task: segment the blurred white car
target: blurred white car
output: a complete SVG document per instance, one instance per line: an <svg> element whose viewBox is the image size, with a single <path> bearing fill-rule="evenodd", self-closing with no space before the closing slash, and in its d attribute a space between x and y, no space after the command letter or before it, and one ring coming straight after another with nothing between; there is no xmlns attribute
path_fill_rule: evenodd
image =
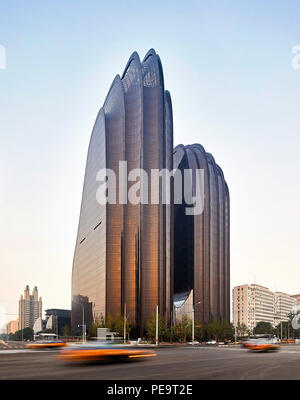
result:
<svg viewBox="0 0 300 400"><path fill-rule="evenodd" d="M215 345L217 342L214 340L209 340L211 341L207 341L206 344L211 345Z"/></svg>

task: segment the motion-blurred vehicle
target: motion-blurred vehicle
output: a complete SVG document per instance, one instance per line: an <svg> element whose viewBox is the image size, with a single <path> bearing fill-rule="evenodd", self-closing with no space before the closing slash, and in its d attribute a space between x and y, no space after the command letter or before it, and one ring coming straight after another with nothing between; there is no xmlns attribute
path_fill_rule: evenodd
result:
<svg viewBox="0 0 300 400"><path fill-rule="evenodd" d="M215 345L217 342L214 340L209 340L211 341L207 341L206 344L209 345Z"/></svg>
<svg viewBox="0 0 300 400"><path fill-rule="evenodd" d="M48 349L61 348L67 346L67 343L63 341L38 341L26 345L25 347L28 349Z"/></svg>
<svg viewBox="0 0 300 400"><path fill-rule="evenodd" d="M66 362L87 362L110 361L131 361L144 359L150 357L156 356L156 354L151 350L144 349L129 345L124 344L102 343L90 343L73 344L69 345L68 348L62 350L58 356L59 359Z"/></svg>
<svg viewBox="0 0 300 400"><path fill-rule="evenodd" d="M280 349L280 346L276 339L278 339L272 335L262 335L252 337L243 343L243 346L249 350L254 351L259 351L263 352L272 351L276 351Z"/></svg>
<svg viewBox="0 0 300 400"><path fill-rule="evenodd" d="M52 349L59 348L67 346L67 345L66 341L60 340L58 339L58 335L53 333L46 333L40 332L34 335L34 342L31 342L25 346L28 349Z"/></svg>

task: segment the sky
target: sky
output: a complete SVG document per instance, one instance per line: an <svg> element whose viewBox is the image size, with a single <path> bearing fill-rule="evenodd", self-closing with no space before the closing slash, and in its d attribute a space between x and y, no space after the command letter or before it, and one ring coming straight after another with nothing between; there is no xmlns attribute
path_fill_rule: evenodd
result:
<svg viewBox="0 0 300 400"><path fill-rule="evenodd" d="M93 124L115 75L121 74L131 53L136 50L142 59L149 48L154 48L161 58L164 70L165 86L172 95L174 119L174 144L201 143L222 168L229 187L231 200L231 285L255 283L292 294L300 293L299 245L300 229L300 189L299 185L300 163L300 69L294 68L292 48L300 44L300 4L298 0L206 1L108 1L18 1L0 2L0 105L0 329L7 321L17 318L19 298L26 285L37 286L43 299L43 308L71 308L71 270L77 230L87 150ZM3 66L3 48L5 53L5 70Z"/></svg>

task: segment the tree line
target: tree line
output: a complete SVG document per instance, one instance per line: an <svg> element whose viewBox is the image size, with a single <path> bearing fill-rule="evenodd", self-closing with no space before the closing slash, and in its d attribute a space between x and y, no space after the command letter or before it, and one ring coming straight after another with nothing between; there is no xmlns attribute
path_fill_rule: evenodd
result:
<svg viewBox="0 0 300 400"><path fill-rule="evenodd" d="M194 329L194 339L200 342L212 339L219 341L234 340L234 329L233 324L224 319L220 320L215 319L207 324L201 324L199 321L195 320ZM186 342L192 340L192 320L187 315L183 315L181 320L169 326L165 322L161 316L158 317L158 331L159 341L178 342ZM124 321L123 317L119 316L112 318L108 315L105 321L104 316L96 317L89 331L88 337L92 338L97 336L97 328L108 328L113 332L117 332L119 336L124 336ZM154 312L146 323L145 332L145 338L154 342L156 334L156 316ZM133 327L126 321L126 332L132 337L137 337Z"/></svg>

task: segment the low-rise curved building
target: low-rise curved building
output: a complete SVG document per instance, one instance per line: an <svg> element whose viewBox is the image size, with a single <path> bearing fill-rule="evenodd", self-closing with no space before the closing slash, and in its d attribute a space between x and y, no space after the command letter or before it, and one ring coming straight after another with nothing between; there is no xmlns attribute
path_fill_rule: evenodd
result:
<svg viewBox="0 0 300 400"><path fill-rule="evenodd" d="M192 290L193 298L192 302L195 312L195 318L204 324L213 319L224 319L230 320L230 281L229 236L230 232L229 219L229 192L222 170L216 163L212 155L206 152L200 144L187 145L189 146L178 145L174 150L174 168L195 170L201 168L204 172L204 208L202 213L197 215L186 215L185 211L186 203L175 204L174 209L174 299L180 298L183 305L184 298L189 299ZM181 234L184 229L185 235Z"/></svg>

